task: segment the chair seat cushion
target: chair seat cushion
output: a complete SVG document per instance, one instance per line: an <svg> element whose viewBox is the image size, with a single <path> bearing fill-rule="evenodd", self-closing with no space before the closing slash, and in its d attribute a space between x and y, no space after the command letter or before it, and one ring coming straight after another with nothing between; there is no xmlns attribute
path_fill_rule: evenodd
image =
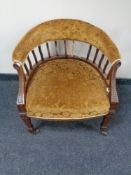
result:
<svg viewBox="0 0 131 175"><path fill-rule="evenodd" d="M73 59L63 58L62 59L52 60L47 62L43 64L36 70L31 79L28 85L27 89L26 104L26 108L28 117L40 118L45 119L52 119L50 120L56 119L61 120L72 119L79 119L90 118L105 115L109 112L110 105L106 85L104 81L101 77L99 73L90 65L82 61L77 60Z"/></svg>

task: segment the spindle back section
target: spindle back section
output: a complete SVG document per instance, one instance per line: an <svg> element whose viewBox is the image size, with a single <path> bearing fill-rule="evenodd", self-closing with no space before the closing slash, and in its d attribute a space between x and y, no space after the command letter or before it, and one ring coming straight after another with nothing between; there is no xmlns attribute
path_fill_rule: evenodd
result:
<svg viewBox="0 0 131 175"><path fill-rule="evenodd" d="M88 43L74 40L57 40L53 41L49 41L40 45L39 45L30 51L27 56L25 60L22 65L25 74L25 78L27 81L29 77L33 70L34 72L35 68L41 64L54 59L59 59L64 58L69 59L67 58L73 59L77 59L85 62L91 65L97 69L105 79L107 79L109 71L110 71L112 65L106 55L100 50L94 46Z"/></svg>

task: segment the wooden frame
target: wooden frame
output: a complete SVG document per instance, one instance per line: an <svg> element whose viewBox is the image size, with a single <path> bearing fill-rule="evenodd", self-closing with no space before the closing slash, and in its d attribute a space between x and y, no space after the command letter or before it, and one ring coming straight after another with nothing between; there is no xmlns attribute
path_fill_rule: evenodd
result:
<svg viewBox="0 0 131 175"><path fill-rule="evenodd" d="M17 106L20 113L20 115L23 121L27 127L28 131L32 133L36 133L39 132L39 129L34 127L31 122L31 118L28 117L26 113L26 92L28 84L36 70L39 69L40 64L46 64L46 62L51 61L55 59L65 58L70 59L76 59L84 62L91 65L92 66L97 70L105 82L107 86L107 88L109 92L110 108L109 113L105 116L103 116L103 120L100 127L101 131L102 134L106 135L107 133L108 124L109 124L112 114L114 114L117 108L119 102L117 93L116 84L116 73L118 68L121 64L120 60L118 58L114 63L110 63L109 59L107 58L104 64L103 69L101 66L104 60L105 56L103 52L99 49L95 47L95 52L93 60L89 59L91 52L92 47L94 47L94 46L88 43L89 46L87 50L87 54L86 54L85 58L79 57L80 56L74 54L74 51L72 51L72 54L68 54L67 47L67 40L63 40L64 44L64 53L63 55L59 55L57 46L58 42L57 40L53 40L55 41L51 41L54 43L56 55L55 53L52 57L51 54L50 48L48 42L45 43L48 55L46 58L44 58L42 49L41 45L36 46L39 52L40 57L39 61L35 52L35 48L29 52L32 54L35 63L33 64L29 54L27 56L24 62L23 63L15 61L14 62L14 68L17 70L19 78L19 90L17 100ZM98 58L98 53L101 52L101 56L96 65L96 62ZM73 40L69 40L74 44L77 41ZM106 73L107 68L110 64L110 69ZM28 67L26 62L26 61L28 62Z"/></svg>

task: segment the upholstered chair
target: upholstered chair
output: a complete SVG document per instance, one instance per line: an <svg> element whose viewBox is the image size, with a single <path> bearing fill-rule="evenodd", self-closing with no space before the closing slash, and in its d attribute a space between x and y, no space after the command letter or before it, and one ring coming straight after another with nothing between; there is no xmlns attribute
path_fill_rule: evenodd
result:
<svg viewBox="0 0 131 175"><path fill-rule="evenodd" d="M34 133L39 132L39 128L34 127L31 122L31 118L54 121L55 120L62 121L83 120L94 119L98 117L102 117L102 121L100 127L102 134L106 135L109 122L112 116L115 112L118 105L118 98L116 86L116 72L121 63L120 60L120 55L116 46L104 31L93 25L79 20L65 19L58 19L45 22L33 28L23 37L16 47L13 53L13 61L14 68L18 71L19 81L19 88L17 100L17 104L20 115L29 132Z"/></svg>

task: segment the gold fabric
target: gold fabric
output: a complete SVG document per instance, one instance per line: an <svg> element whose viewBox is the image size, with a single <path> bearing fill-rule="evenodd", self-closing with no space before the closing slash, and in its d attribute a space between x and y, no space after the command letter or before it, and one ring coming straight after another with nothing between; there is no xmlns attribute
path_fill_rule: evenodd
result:
<svg viewBox="0 0 131 175"><path fill-rule="evenodd" d="M88 23L79 20L67 19L56 19L58 20L54 20L48 21L39 25L35 27L27 33L19 43L15 49L13 53L13 60L16 61L23 62L29 52L30 51L35 47L47 41L56 40L68 39L73 40L77 40L90 43L91 44L95 46L99 49L103 51L103 52L109 59L111 63L116 60L120 58L120 56L119 52L117 48L110 38L108 37L106 33L97 27Z"/></svg>
<svg viewBox="0 0 131 175"><path fill-rule="evenodd" d="M105 83L98 72L90 65L82 61L65 58L60 59L49 61L42 65L37 69L28 85L27 91L26 102L27 115L37 118L50 119L57 119L64 120L89 118L93 117L100 116L109 112L110 105Z"/></svg>

